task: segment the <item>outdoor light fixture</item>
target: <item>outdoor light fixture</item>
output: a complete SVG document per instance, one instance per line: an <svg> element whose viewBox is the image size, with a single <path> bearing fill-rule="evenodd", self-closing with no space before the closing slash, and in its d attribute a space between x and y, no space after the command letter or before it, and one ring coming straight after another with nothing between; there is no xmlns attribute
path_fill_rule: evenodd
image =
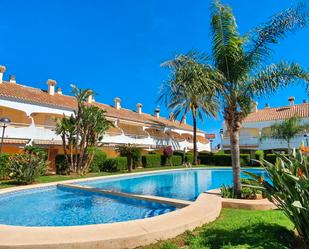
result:
<svg viewBox="0 0 309 249"><path fill-rule="evenodd" d="M2 153L3 141L6 127L8 127L10 125L11 121L9 118L4 117L0 119L0 124L3 130L2 133L0 148L0 154Z"/></svg>

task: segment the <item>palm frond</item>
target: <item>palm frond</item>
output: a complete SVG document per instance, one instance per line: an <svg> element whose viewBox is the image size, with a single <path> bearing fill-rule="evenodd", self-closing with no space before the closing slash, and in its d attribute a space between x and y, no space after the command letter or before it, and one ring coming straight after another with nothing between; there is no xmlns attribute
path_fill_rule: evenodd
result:
<svg viewBox="0 0 309 249"><path fill-rule="evenodd" d="M301 67L298 63L292 63L282 62L277 64L273 64L260 71L254 76L249 80L250 84L248 86L247 91L254 95L258 96L267 95L275 92L278 88L285 87L291 84L302 80L308 83L309 81L309 72Z"/></svg>
<svg viewBox="0 0 309 249"><path fill-rule="evenodd" d="M214 2L212 9L211 26L212 33L213 47L212 48L215 66L221 71L229 82L236 82L242 75L242 63L244 55L242 45L244 41L242 37L239 35L235 18L230 7L224 5L218 0Z"/></svg>
<svg viewBox="0 0 309 249"><path fill-rule="evenodd" d="M274 16L267 22L261 25L249 33L248 42L249 49L246 55L246 64L250 67L257 65L270 55L271 51L270 45L278 43L280 39L284 39L289 32L294 32L299 29L305 26L307 22L308 16L308 12L305 3L300 3L294 8L289 8L280 12Z"/></svg>

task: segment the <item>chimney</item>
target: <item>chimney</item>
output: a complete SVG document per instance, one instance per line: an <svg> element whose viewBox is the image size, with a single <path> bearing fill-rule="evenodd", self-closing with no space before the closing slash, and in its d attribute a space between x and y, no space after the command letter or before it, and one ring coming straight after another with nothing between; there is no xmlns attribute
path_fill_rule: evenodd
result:
<svg viewBox="0 0 309 249"><path fill-rule="evenodd" d="M137 103L136 105L137 109L137 113L140 114L142 114L142 106L144 106L140 103Z"/></svg>
<svg viewBox="0 0 309 249"><path fill-rule="evenodd" d="M294 106L295 98L296 97L292 96L288 98L289 104L290 102L290 106Z"/></svg>
<svg viewBox="0 0 309 249"><path fill-rule="evenodd" d="M258 101L257 103L256 101L252 103L251 109L251 113L256 113L258 110Z"/></svg>
<svg viewBox="0 0 309 249"><path fill-rule="evenodd" d="M87 103L91 104L92 102L93 104L93 94L90 94L87 99Z"/></svg>
<svg viewBox="0 0 309 249"><path fill-rule="evenodd" d="M51 79L48 79L47 83L48 87L48 93L53 96L55 93L55 89L56 81Z"/></svg>
<svg viewBox="0 0 309 249"><path fill-rule="evenodd" d="M308 103L306 99L304 99L303 102L304 104Z"/></svg>
<svg viewBox="0 0 309 249"><path fill-rule="evenodd" d="M265 108L265 109L269 109L270 108L270 104L268 103L266 103Z"/></svg>
<svg viewBox="0 0 309 249"><path fill-rule="evenodd" d="M62 90L59 86L59 88L57 88L57 94L60 94L61 96L62 92Z"/></svg>
<svg viewBox="0 0 309 249"><path fill-rule="evenodd" d="M160 109L158 108L156 108L154 112L154 116L157 118L161 117L160 116Z"/></svg>
<svg viewBox="0 0 309 249"><path fill-rule="evenodd" d="M10 75L10 77L9 82L12 83L16 83L16 77L14 75Z"/></svg>
<svg viewBox="0 0 309 249"><path fill-rule="evenodd" d="M6 70L6 67L1 65L0 66L0 84L3 83L3 75Z"/></svg>
<svg viewBox="0 0 309 249"><path fill-rule="evenodd" d="M118 97L117 97L114 99L115 105L114 107L118 110L122 109L121 108L121 99Z"/></svg>

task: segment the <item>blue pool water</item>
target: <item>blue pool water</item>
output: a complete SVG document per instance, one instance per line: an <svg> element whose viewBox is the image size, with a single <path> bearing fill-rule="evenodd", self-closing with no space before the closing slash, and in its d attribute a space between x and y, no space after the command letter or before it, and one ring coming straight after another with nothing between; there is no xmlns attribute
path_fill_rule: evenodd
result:
<svg viewBox="0 0 309 249"><path fill-rule="evenodd" d="M107 196L86 191L59 187L46 187L29 190L19 191L7 194L0 195L0 224L30 226L71 226L117 222L150 217L173 211L177 208L166 205L120 197ZM223 184L232 184L232 170L222 169L204 169L202 170L187 170L123 177L118 177L102 180L94 180L81 182L77 184L131 193L153 195L188 200L194 200L200 193L210 189L218 188ZM248 170L266 177L264 170L256 170Z"/></svg>
<svg viewBox="0 0 309 249"><path fill-rule="evenodd" d="M159 196L193 201L197 198L200 193L212 189L220 188L223 184L228 185L232 185L232 171L229 169L201 169L199 170L189 170L173 171L160 173L148 174L132 177L117 177L116 179L92 180L78 183L79 185L88 186L104 189L108 189L116 191L138 194ZM267 176L264 170L260 169L247 169L251 172L262 176L267 179ZM246 175L242 173L241 177L246 178Z"/></svg>

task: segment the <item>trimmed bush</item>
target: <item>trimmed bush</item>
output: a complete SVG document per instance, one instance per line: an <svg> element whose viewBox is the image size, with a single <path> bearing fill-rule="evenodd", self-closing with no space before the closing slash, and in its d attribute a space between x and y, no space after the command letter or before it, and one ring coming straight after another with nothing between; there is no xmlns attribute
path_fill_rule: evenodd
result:
<svg viewBox="0 0 309 249"><path fill-rule="evenodd" d="M117 157L115 158L108 158L103 162L102 167L100 170L106 172L112 172L123 171L127 169L127 158L125 157Z"/></svg>
<svg viewBox="0 0 309 249"><path fill-rule="evenodd" d="M212 154L207 154L203 153L205 154L201 154L198 156L198 160L199 160L201 164L206 165L210 165L214 164L214 155Z"/></svg>
<svg viewBox="0 0 309 249"><path fill-rule="evenodd" d="M232 164L232 159L230 154L218 154L214 155L214 162L216 166L231 166ZM240 154L240 162L241 166L246 166L250 165L250 155L248 154Z"/></svg>
<svg viewBox="0 0 309 249"><path fill-rule="evenodd" d="M262 150L257 150L254 155L254 159L260 161L262 161L264 158L264 151ZM252 164L255 166L260 166L260 163L258 162L253 161Z"/></svg>
<svg viewBox="0 0 309 249"><path fill-rule="evenodd" d="M89 171L92 172L100 172L103 167L104 161L106 160L107 156L107 154L101 150L97 148L94 153L94 157L91 163Z"/></svg>
<svg viewBox="0 0 309 249"><path fill-rule="evenodd" d="M186 161L185 160L185 153L182 151L175 151L174 150L173 155L177 156L181 156L182 158L182 162Z"/></svg>
<svg viewBox="0 0 309 249"><path fill-rule="evenodd" d="M148 168L153 167L157 167L161 166L161 156L156 154L150 154L142 156L142 161L143 167Z"/></svg>
<svg viewBox="0 0 309 249"><path fill-rule="evenodd" d="M10 154L1 154L0 157L0 179L4 179L4 178L8 177L9 172L8 171L9 155Z"/></svg>
<svg viewBox="0 0 309 249"><path fill-rule="evenodd" d="M177 155L174 155L171 157L171 161L173 166L178 166L182 165L182 157Z"/></svg>
<svg viewBox="0 0 309 249"><path fill-rule="evenodd" d="M68 163L65 159L65 156L62 154L58 154L55 159L56 169L56 174L63 175L69 174L69 167Z"/></svg>
<svg viewBox="0 0 309 249"><path fill-rule="evenodd" d="M10 157L9 163L8 165L11 179L15 180L17 183L22 184L30 184L34 182L38 177L46 173L48 167L48 163L45 159L40 156L35 154L26 153L24 154L17 154Z"/></svg>
<svg viewBox="0 0 309 249"><path fill-rule="evenodd" d="M188 163L193 164L193 159L194 159L192 154L186 154L185 157L185 162Z"/></svg>

